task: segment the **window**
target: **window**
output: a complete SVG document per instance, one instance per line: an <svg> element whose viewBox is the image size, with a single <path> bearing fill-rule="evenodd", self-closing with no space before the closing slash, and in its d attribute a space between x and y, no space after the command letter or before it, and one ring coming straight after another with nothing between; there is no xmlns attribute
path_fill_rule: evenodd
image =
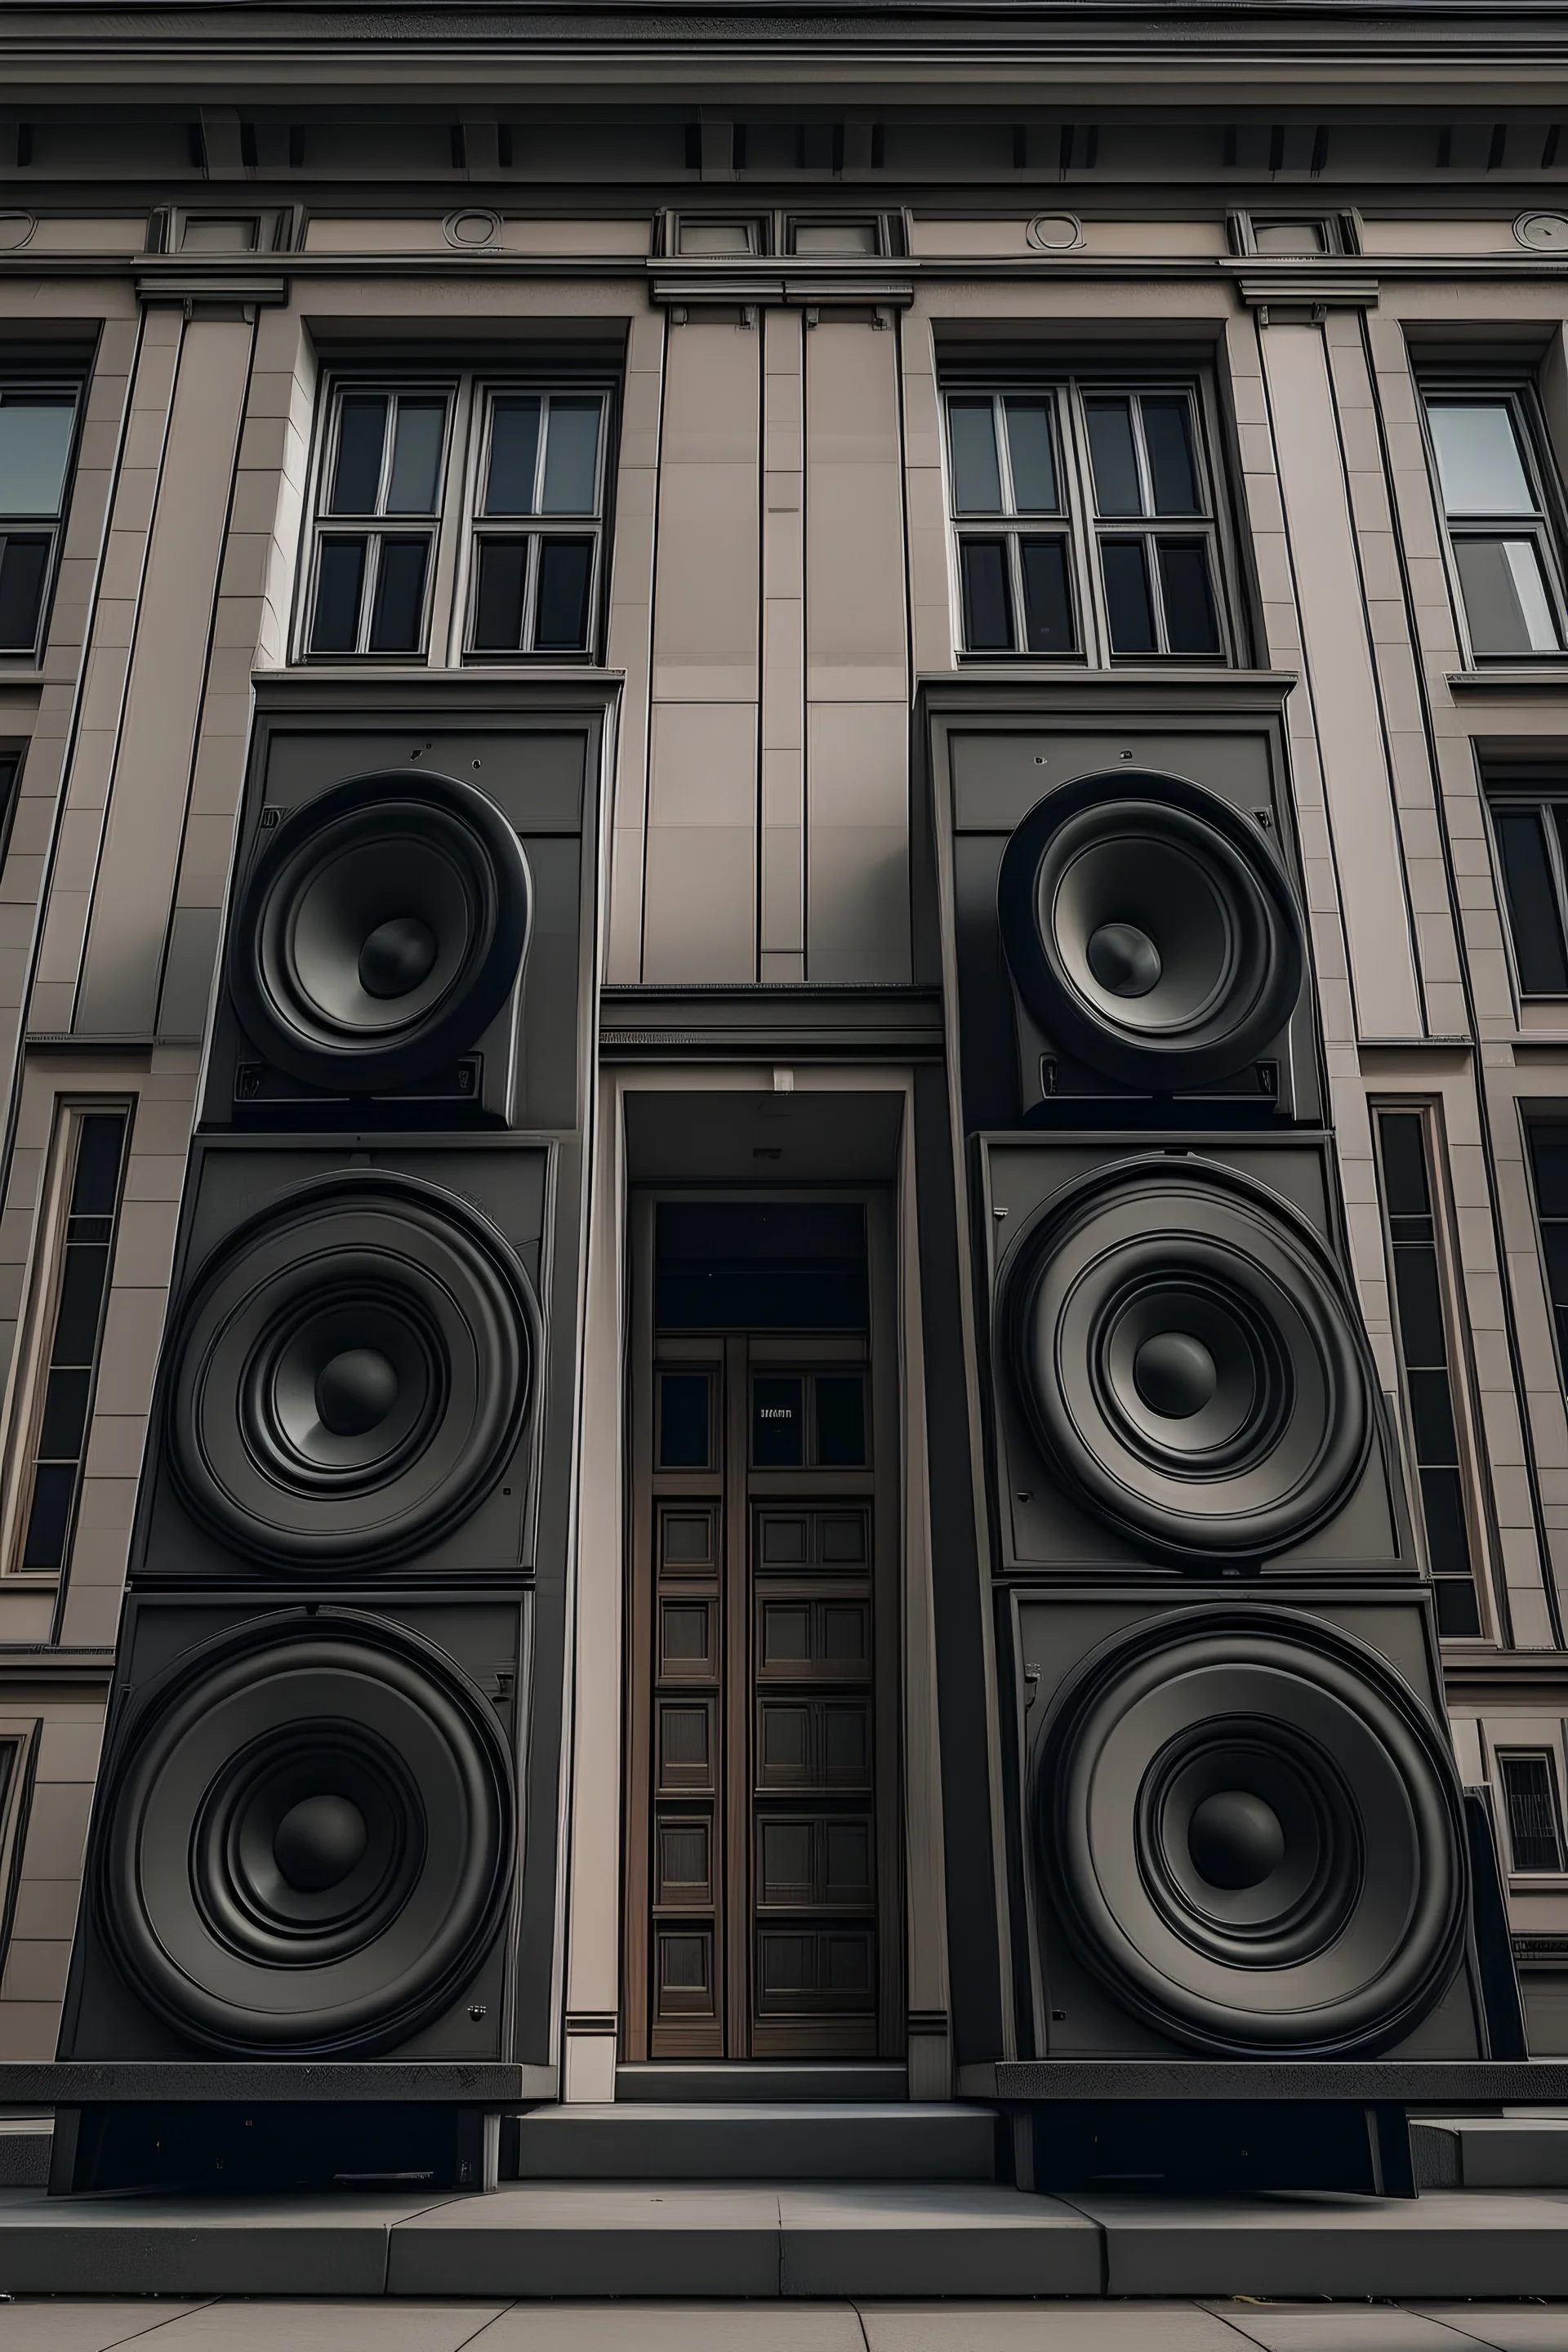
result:
<svg viewBox="0 0 1568 2352"><path fill-rule="evenodd" d="M76 424L78 394L74 386L0 386L0 656L37 657L58 553Z"/></svg>
<svg viewBox="0 0 1568 2352"><path fill-rule="evenodd" d="M1079 383L1046 388L950 393L947 404L950 473L958 564L963 647L967 653L1109 659L1223 658L1226 650L1222 619L1218 537L1194 387L1124 390Z"/></svg>
<svg viewBox="0 0 1568 2352"><path fill-rule="evenodd" d="M1565 1862L1553 1757L1549 1750L1499 1755L1513 1871L1520 1873L1563 1873Z"/></svg>
<svg viewBox="0 0 1568 2352"><path fill-rule="evenodd" d="M1473 1562L1468 1487L1463 1460L1434 1192L1427 1116L1420 1108L1378 1110L1375 1124L1396 1339L1428 1565L1433 1579L1439 1633L1447 1638L1478 1638L1482 1633Z"/></svg>
<svg viewBox="0 0 1568 2352"><path fill-rule="evenodd" d="M1563 649L1562 598L1555 531L1550 519L1532 401L1524 389L1427 389L1426 407L1438 486L1471 655L1478 659L1558 654Z"/></svg>
<svg viewBox="0 0 1568 2352"><path fill-rule="evenodd" d="M1523 997L1568 996L1568 776L1561 780L1521 772L1516 777L1489 777L1487 793L1518 983Z"/></svg>
<svg viewBox="0 0 1568 2352"><path fill-rule="evenodd" d="M331 390L318 492L303 649L310 656L342 660L376 657L407 660L584 654L592 649L598 588L608 400L603 390L519 388L464 379L407 386L343 382ZM474 485L467 509L455 486L467 473Z"/></svg>

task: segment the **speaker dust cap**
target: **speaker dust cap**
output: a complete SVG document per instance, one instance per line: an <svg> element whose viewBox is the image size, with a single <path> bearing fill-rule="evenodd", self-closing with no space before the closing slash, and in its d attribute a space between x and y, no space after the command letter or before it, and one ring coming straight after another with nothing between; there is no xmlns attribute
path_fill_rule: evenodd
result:
<svg viewBox="0 0 1568 2352"><path fill-rule="evenodd" d="M1083 1507L1131 1539L1189 1569L1275 1554L1303 1539L1344 1506L1361 1475L1371 1446L1373 1376L1352 1307L1333 1262L1310 1229L1277 1195L1214 1162L1163 1156L1120 1162L1066 1190L1023 1236L1004 1270L1003 1319L1014 1386L1036 1439L1060 1482Z"/></svg>
<svg viewBox="0 0 1568 2352"><path fill-rule="evenodd" d="M426 1548L469 1516L493 1486L516 1448L529 1406L536 1315L527 1274L500 1234L466 1200L416 1178L354 1169L300 1186L229 1236L199 1272L173 1327L164 1384L165 1436L172 1467L186 1507L222 1540L250 1558L300 1573L326 1572L346 1562L380 1567Z"/></svg>
<svg viewBox="0 0 1568 2352"><path fill-rule="evenodd" d="M1277 1038L1297 1003L1304 969L1300 919L1284 877L1257 825L1214 793L1181 778L1128 769L1086 777L1048 794L1020 822L1005 851L997 889L1003 943L1016 985L1037 1021L1073 1056L1124 1086L1152 1093L1206 1087L1239 1073Z"/></svg>
<svg viewBox="0 0 1568 2352"><path fill-rule="evenodd" d="M143 1999L181 2034L229 2055L369 2052L397 2043L453 2000L495 1938L510 1886L515 1810L508 1753L489 1703L441 1651L375 1617L323 1611L308 1617L269 1617L182 1655L133 1717L117 1762L115 1793L99 1841L94 1892L106 1940Z"/></svg>
<svg viewBox="0 0 1568 2352"><path fill-rule="evenodd" d="M434 773L411 771L361 776L332 788L289 816L268 841L244 884L230 928L229 982L239 1018L258 1052L297 1079L337 1092L370 1092L410 1086L470 1048L506 1000L526 956L531 916L531 881L521 842L493 803L474 786Z"/></svg>
<svg viewBox="0 0 1568 2352"><path fill-rule="evenodd" d="M1468 1898L1459 1795L1444 1736L1410 1689L1378 1655L1339 1630L1300 1612L1242 1609L1178 1612L1102 1645L1061 1693L1042 1736L1035 1810L1038 1855L1052 1898L1085 1967L1146 2023L1195 2049L1229 2056L1339 2056L1386 2047L1410 2032L1447 1990L1460 1959Z"/></svg>

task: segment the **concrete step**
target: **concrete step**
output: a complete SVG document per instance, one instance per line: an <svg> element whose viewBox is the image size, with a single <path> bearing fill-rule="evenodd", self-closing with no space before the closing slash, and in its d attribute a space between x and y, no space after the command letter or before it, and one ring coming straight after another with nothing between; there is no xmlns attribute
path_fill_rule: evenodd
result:
<svg viewBox="0 0 1568 2352"><path fill-rule="evenodd" d="M988 2108L953 2105L773 2103L700 2105L639 2101L608 2105L539 2108L514 2119L503 2136L502 2171L507 2178L545 2180L856 2180L992 2181L995 2175L997 2116Z"/></svg>
<svg viewBox="0 0 1568 2352"><path fill-rule="evenodd" d="M667 2104L771 2103L901 2102L908 2097L908 2072L902 2063L637 2062L618 2064L616 2071L616 2102L647 2101Z"/></svg>
<svg viewBox="0 0 1568 2352"><path fill-rule="evenodd" d="M1412 2118L1412 2147L1417 2182L1420 2188L1523 2189L1568 2187L1568 2116L1527 2115Z"/></svg>

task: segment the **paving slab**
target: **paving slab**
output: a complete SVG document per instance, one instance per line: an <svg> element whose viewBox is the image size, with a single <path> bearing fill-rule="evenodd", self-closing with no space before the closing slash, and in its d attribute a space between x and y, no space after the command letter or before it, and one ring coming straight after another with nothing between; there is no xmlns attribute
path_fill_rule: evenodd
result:
<svg viewBox="0 0 1568 2352"><path fill-rule="evenodd" d="M462 2198L410 2220L391 2231L386 2292L405 2295L587 2296L595 2295L778 2296L780 2270L778 2200L771 2189L714 2185L653 2188L596 2183L565 2186L519 2182L487 2195Z"/></svg>
<svg viewBox="0 0 1568 2352"><path fill-rule="evenodd" d="M561 2305L514 2306L477 2338L468 2352L865 2352L860 2324L852 2306L788 2306L776 2303L669 2302L657 2305L631 2302L609 2305Z"/></svg>
<svg viewBox="0 0 1568 2352"><path fill-rule="evenodd" d="M1431 2304L1422 2301L1415 2308L1459 2334L1462 2352L1466 2337L1493 2352L1568 2352L1568 2302L1553 2308L1524 2305L1484 2307L1469 2303Z"/></svg>
<svg viewBox="0 0 1568 2352"><path fill-rule="evenodd" d="M1068 2201L1100 2224L1105 2233L1106 2293L1134 2295L1429 2298L1568 2295L1568 2194L1436 2191L1411 2200L1362 2198L1331 2192L1283 2192L1244 2199L1155 2197L1125 2191L1074 2192Z"/></svg>
<svg viewBox="0 0 1568 2352"><path fill-rule="evenodd" d="M0 2200L0 2291L14 2294L321 2295L381 2295L387 2291L388 2240L395 2227L426 2210L433 2200L346 2195L229 2199L139 2195L58 2198L21 2194Z"/></svg>
<svg viewBox="0 0 1568 2352"><path fill-rule="evenodd" d="M1093 2295L1101 2290L1100 2232L1057 2199L990 2185L955 2184L842 2184L826 2190L781 2187L782 2291L785 2295L1002 2294Z"/></svg>
<svg viewBox="0 0 1568 2352"><path fill-rule="evenodd" d="M140 2352L458 2352L474 2343L506 2307L495 2302L402 2304L378 2299L229 2301L212 2304L177 2321L140 2347ZM0 2343L11 2351L0 2316Z"/></svg>
<svg viewBox="0 0 1568 2352"><path fill-rule="evenodd" d="M1223 2320L1189 2303L1159 2303L1133 2306L1105 2305L1063 2306L1039 2304L1010 2307L988 2302L946 2302L922 2305L858 2305L868 2352L1247 2352L1246 2343ZM1449 2352L1462 2352L1450 2342Z"/></svg>
<svg viewBox="0 0 1568 2352"><path fill-rule="evenodd" d="M167 2301L150 2298L129 2302L10 2304L0 2310L0 2340L6 2352L113 2352L116 2347L146 2338L184 2315L206 2306L185 2300Z"/></svg>
<svg viewBox="0 0 1568 2352"><path fill-rule="evenodd" d="M1352 2305L1336 2310L1226 2302L1210 2306L1232 2329L1232 2352L1238 2352L1236 2336L1268 2352L1477 2352L1477 2340L1436 2319L1407 2309Z"/></svg>

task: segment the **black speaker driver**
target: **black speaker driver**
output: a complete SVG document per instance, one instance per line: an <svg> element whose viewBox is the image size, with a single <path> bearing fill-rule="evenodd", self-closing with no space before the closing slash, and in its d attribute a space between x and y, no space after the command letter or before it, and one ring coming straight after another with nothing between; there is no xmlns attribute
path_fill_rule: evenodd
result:
<svg viewBox="0 0 1568 2352"><path fill-rule="evenodd" d="M1014 1385L1034 1434L1062 1485L1093 1514L1184 1568L1262 1557L1299 1542L1339 1511L1362 1475L1373 1436L1373 1370L1336 1265L1310 1229L1280 1198L1216 1163L1160 1156L1118 1163L1066 1190L1024 1235L1004 1272L1004 1323Z"/></svg>
<svg viewBox="0 0 1568 2352"><path fill-rule="evenodd" d="M1370 1648L1304 1613L1241 1608L1166 1615L1095 1651L1057 1699L1038 1751L1036 1818L1038 1856L1053 1902L1086 1968L1146 2023L1194 2048L1226 2056L1338 2056L1385 2047L1408 2034L1447 1990L1461 1958L1468 1896L1460 1796L1445 1737L1411 1690Z"/></svg>
<svg viewBox="0 0 1568 2352"><path fill-rule="evenodd" d="M233 919L228 977L238 1017L259 1053L297 1079L337 1092L369 1092L405 1087L446 1066L475 1043L511 990L527 951L532 887L521 844L493 803L470 784L416 770L361 777L334 787L288 817L268 841L247 879Z"/></svg>
<svg viewBox="0 0 1568 2352"><path fill-rule="evenodd" d="M1156 1093L1211 1086L1239 1072L1275 1039L1295 1006L1304 972L1300 924L1291 892L1259 829L1219 796L1182 778L1128 769L1081 779L1044 798L1017 825L1004 854L997 889L1003 943L1016 985L1034 1016L1065 1051L1122 1085Z"/></svg>
<svg viewBox="0 0 1568 2352"><path fill-rule="evenodd" d="M527 1275L504 1238L467 1202L417 1178L353 1170L303 1185L227 1237L198 1273L173 1326L164 1385L165 1438L173 1472L187 1509L223 1540L249 1557L297 1572L327 1571L345 1563L384 1565L429 1546L479 1507L512 1455L528 1409L536 1316Z"/></svg>
<svg viewBox="0 0 1568 2352"><path fill-rule="evenodd" d="M400 2042L457 1997L495 1937L509 1897L515 1842L510 1761L491 1706L440 1651L374 1617L324 1611L293 1620L267 1619L185 1654L151 1690L126 1727L97 1845L93 1891L102 1934L125 1974L153 2010L186 2038L231 2055L367 2053Z"/></svg>

